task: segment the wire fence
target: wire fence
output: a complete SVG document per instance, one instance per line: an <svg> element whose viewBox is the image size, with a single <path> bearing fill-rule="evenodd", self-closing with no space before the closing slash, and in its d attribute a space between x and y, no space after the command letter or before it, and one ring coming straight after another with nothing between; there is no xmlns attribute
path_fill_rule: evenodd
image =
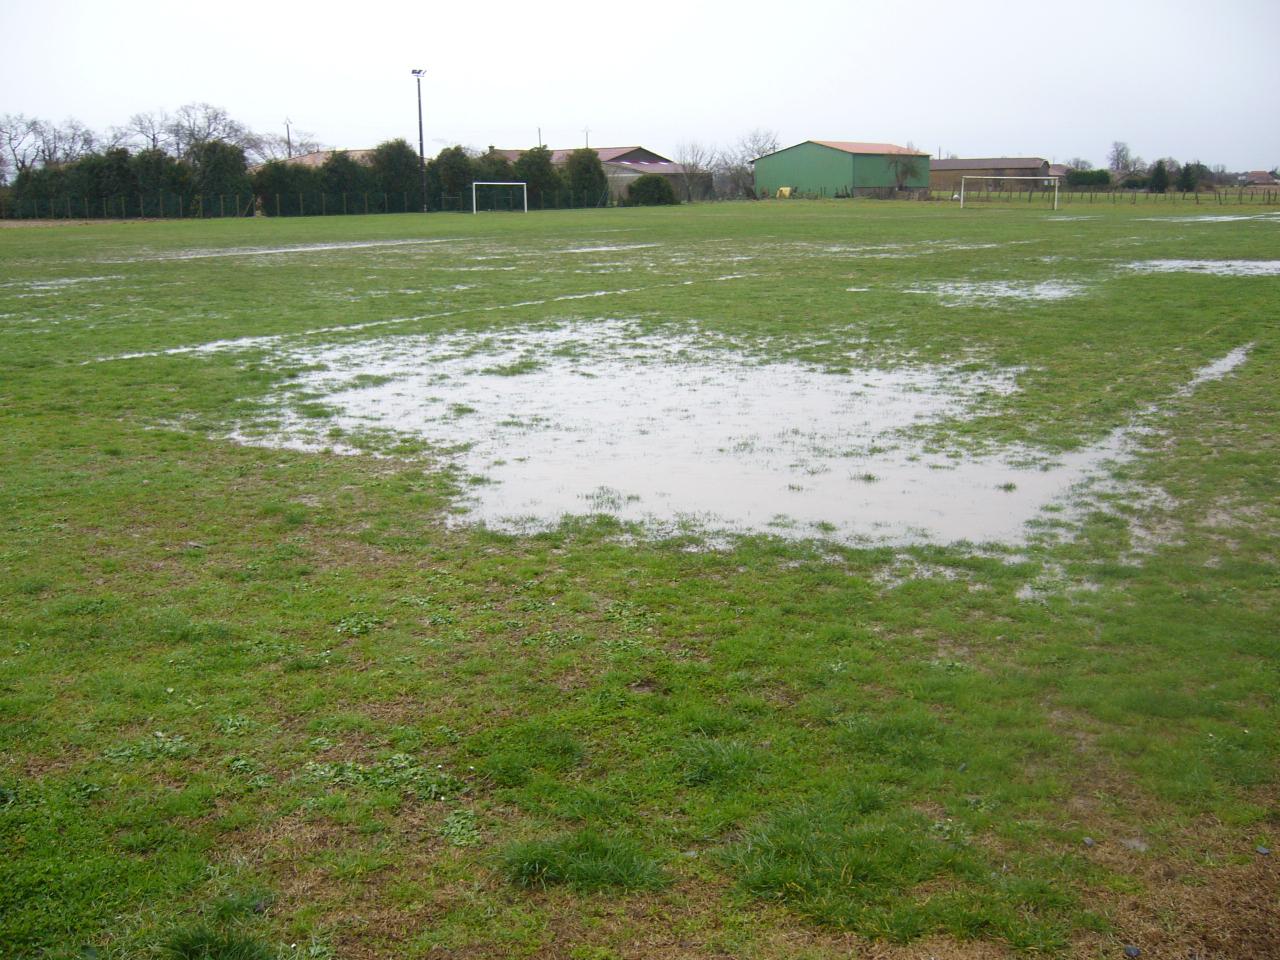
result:
<svg viewBox="0 0 1280 960"><path fill-rule="evenodd" d="M343 193L301 192L260 195L245 194L209 196L162 193L89 197L83 196L25 197L0 194L0 219L69 220L175 219L216 219L256 216L279 217L318 216L423 212L420 194L413 192L392 193L382 192ZM588 206L607 206L613 203L608 193L583 195L567 188L554 191L529 191L529 209L561 209ZM477 210L488 212L523 210L523 200L517 191L485 190L477 194ZM433 193L427 205L428 212L473 212L470 189L461 194Z"/></svg>
<svg viewBox="0 0 1280 960"><path fill-rule="evenodd" d="M32 220L216 219L255 216L278 217L320 216L423 212L419 194L409 192L303 193L259 195L188 196L163 193L89 197L62 196L29 198L0 195L0 219ZM1273 188L1215 189L1211 191L1154 193L1121 189L1059 190L1059 204L1103 204L1280 205L1280 186ZM583 197L567 189L529 193L529 210L612 206L618 202L607 193ZM793 194L796 199L808 197L953 200L959 190L934 188L897 191L892 188L873 188L829 195L822 191L810 195ZM1022 190L967 190L965 203L1052 203L1053 188L1036 187ZM520 211L524 206L518 192L493 190L478 193L477 208L485 212ZM429 197L428 212L472 212L470 191L460 194L440 193Z"/></svg>
<svg viewBox="0 0 1280 960"><path fill-rule="evenodd" d="M1119 188L1109 189L1060 189L1058 193L1059 204L1137 204L1246 205L1280 205L1280 187L1272 188L1252 188L1222 189L1180 192L1172 190L1161 193ZM988 202L1011 203L1040 201L1053 204L1054 188L1035 187L1021 190L989 190L969 188L965 191L965 204ZM943 190L931 189L923 199L950 200L959 198L959 187Z"/></svg>

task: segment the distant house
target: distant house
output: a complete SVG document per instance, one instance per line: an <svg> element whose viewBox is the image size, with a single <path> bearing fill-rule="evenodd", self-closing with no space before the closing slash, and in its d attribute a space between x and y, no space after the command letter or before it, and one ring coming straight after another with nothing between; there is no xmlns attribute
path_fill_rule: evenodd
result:
<svg viewBox="0 0 1280 960"><path fill-rule="evenodd" d="M1072 172L1073 168L1066 164L1050 164L1048 170L1049 176L1058 178L1064 182L1066 177Z"/></svg>
<svg viewBox="0 0 1280 960"><path fill-rule="evenodd" d="M615 147L591 148L599 157L607 179L611 196L616 199L625 196L629 184L644 174L657 174L670 180L678 196L684 196L683 182L684 166L640 146ZM551 149L551 161L554 166L561 167L567 163L570 155L578 148ZM526 151L515 149L495 149L493 153L503 157L514 164Z"/></svg>
<svg viewBox="0 0 1280 960"><path fill-rule="evenodd" d="M1242 179L1242 184L1250 186L1271 186L1280 184L1280 179L1277 179L1271 172L1265 171L1252 171L1245 174Z"/></svg>
<svg viewBox="0 0 1280 960"><path fill-rule="evenodd" d="M808 140L755 159L754 165L756 193L773 196L779 189L789 187L801 195L832 196L849 196L861 191L903 188L913 189L927 187L929 183L928 155L910 148L887 143Z"/></svg>
<svg viewBox="0 0 1280 960"><path fill-rule="evenodd" d="M934 159L930 161L930 182L934 188L958 190L963 176L1014 177L1052 177L1049 162L1043 158L1031 157L996 157L983 158ZM998 188L999 184L991 182L990 187Z"/></svg>

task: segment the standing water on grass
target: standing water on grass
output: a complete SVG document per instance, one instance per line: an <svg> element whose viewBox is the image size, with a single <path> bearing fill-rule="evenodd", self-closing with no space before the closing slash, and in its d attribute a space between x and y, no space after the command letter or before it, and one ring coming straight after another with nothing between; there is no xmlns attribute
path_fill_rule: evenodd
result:
<svg viewBox="0 0 1280 960"><path fill-rule="evenodd" d="M605 513L662 534L682 529L824 537L850 542L1022 542L1028 522L1121 451L1121 431L1100 445L1032 467L1023 448L976 458L927 451L918 428L977 415L992 401L1016 390L1016 371L974 372L935 364L835 372L796 362L767 362L710 344L706 337L644 335L622 321L594 322L502 333L396 337L285 355L282 360L312 366L293 386L313 404L319 396L327 417L308 417L306 404L280 395L281 414L268 431L243 428L240 440L313 449L359 447L361 436L383 431L424 439L435 451L446 451L476 483L469 486L466 520L516 532L548 528L567 515Z"/></svg>

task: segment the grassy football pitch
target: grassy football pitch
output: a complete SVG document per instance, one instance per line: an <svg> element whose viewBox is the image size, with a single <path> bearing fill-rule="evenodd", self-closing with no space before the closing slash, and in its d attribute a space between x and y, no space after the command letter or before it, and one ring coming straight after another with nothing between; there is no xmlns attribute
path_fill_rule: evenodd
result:
<svg viewBox="0 0 1280 960"><path fill-rule="evenodd" d="M1274 957L1280 943L1280 649L1280 214L1249 206L956 204L794 201L640 210L30 226L0 232L0 957L15 958L713 957L1102 957Z"/></svg>

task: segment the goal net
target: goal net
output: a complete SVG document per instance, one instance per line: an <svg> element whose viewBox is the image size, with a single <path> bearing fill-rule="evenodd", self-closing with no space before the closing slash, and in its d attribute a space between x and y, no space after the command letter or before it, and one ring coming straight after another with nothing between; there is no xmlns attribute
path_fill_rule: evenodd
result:
<svg viewBox="0 0 1280 960"><path fill-rule="evenodd" d="M478 181L472 183L472 202L473 214L482 211L515 211L528 212L527 193L527 182L496 182Z"/></svg>
<svg viewBox="0 0 1280 960"><path fill-rule="evenodd" d="M1005 181L1032 181L1043 186L1047 196L1049 186L1052 185L1054 210L1059 209L1059 178L1055 176L1013 176L963 175L961 179L958 197L962 210L967 199L973 200L975 192L983 199L989 199L993 185L997 194L1009 193L1012 200L1013 188L1005 189L1003 185ZM968 188L968 181L977 181L973 188ZM1034 191L1034 187L1028 186L1027 190L1029 194Z"/></svg>

